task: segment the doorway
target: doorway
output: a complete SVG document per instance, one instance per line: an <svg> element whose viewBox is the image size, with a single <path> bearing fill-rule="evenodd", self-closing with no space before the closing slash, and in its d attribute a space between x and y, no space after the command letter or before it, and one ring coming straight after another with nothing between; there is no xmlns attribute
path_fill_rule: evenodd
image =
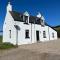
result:
<svg viewBox="0 0 60 60"><path fill-rule="evenodd" d="M38 43L39 40L39 31L36 31L36 39Z"/></svg>

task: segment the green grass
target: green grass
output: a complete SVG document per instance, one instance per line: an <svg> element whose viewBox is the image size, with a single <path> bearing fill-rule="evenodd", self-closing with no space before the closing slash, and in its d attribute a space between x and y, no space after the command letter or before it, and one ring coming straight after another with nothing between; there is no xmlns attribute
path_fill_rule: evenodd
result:
<svg viewBox="0 0 60 60"><path fill-rule="evenodd" d="M2 36L0 36L0 50L3 49L7 49L16 48L17 46L10 43L5 42L4 44L2 41Z"/></svg>
<svg viewBox="0 0 60 60"><path fill-rule="evenodd" d="M0 36L0 43L2 43L2 36Z"/></svg>
<svg viewBox="0 0 60 60"><path fill-rule="evenodd" d="M0 49L6 49L15 48L16 46L10 43L4 42L6 43L1 43L0 45Z"/></svg>

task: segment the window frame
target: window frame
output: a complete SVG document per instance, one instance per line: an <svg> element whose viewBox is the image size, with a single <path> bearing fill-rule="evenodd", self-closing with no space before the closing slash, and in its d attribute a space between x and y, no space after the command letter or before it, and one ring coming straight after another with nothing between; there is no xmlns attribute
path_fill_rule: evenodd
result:
<svg viewBox="0 0 60 60"><path fill-rule="evenodd" d="M52 37L54 38L54 33L52 33Z"/></svg>
<svg viewBox="0 0 60 60"><path fill-rule="evenodd" d="M9 30L9 38L11 38L11 30Z"/></svg>
<svg viewBox="0 0 60 60"><path fill-rule="evenodd" d="M44 21L42 20L40 20L41 24L41 26L45 27L44 26Z"/></svg>
<svg viewBox="0 0 60 60"><path fill-rule="evenodd" d="M41 24L41 20L40 22L41 18L36 18L37 25L38 24L42 25Z"/></svg>
<svg viewBox="0 0 60 60"><path fill-rule="evenodd" d="M43 31L43 38L46 38L46 31Z"/></svg>
<svg viewBox="0 0 60 60"><path fill-rule="evenodd" d="M25 30L25 38L30 38L29 35L29 30Z"/></svg>
<svg viewBox="0 0 60 60"><path fill-rule="evenodd" d="M28 24L28 16L24 16L25 24Z"/></svg>

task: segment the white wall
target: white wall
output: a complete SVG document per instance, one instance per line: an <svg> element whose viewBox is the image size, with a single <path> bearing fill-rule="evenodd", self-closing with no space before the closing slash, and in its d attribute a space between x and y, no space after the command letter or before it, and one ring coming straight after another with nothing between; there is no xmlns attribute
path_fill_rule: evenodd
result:
<svg viewBox="0 0 60 60"><path fill-rule="evenodd" d="M9 42L15 44L16 44L16 30L14 26L14 25L18 25L20 28L20 30L18 30L18 45L24 44L28 44L35 43L37 42L36 37L36 32L38 29L39 33L39 40L43 42L46 41L53 40L57 39L57 32L51 28L47 26L43 27L41 25L35 24L36 25L32 24L32 27L30 22L27 26L27 24L24 24L24 22L14 21L14 20L10 13L8 12L6 15L3 27L3 42ZM31 38L25 38L25 30L29 30L29 37ZM46 38L43 38L43 31L46 31ZM12 34L11 35L11 39L9 36L9 30L11 30ZM54 32L54 36L56 37L52 38L52 32ZM32 34L32 38L31 36ZM32 28L32 29L31 30L31 28ZM32 32L31 33L31 31L32 31ZM50 38L49 39L49 37L50 37Z"/></svg>
<svg viewBox="0 0 60 60"><path fill-rule="evenodd" d="M27 44L31 43L31 28L31 24L27 25L28 24L24 24L24 22L20 22L16 21L16 26L17 24L20 28L20 30L18 32L18 43L19 45L23 44ZM29 36L30 38L25 38L25 30L29 30Z"/></svg>
<svg viewBox="0 0 60 60"><path fill-rule="evenodd" d="M57 38L57 32L50 27L49 28L50 40L56 40ZM52 33L54 33L54 38L52 37Z"/></svg>
<svg viewBox="0 0 60 60"><path fill-rule="evenodd" d="M14 21L10 13L8 12L6 15L5 20L3 26L3 42L10 42L14 44L16 43L16 37L15 39L16 36L16 32L15 34L16 30L14 27L15 22ZM9 30L11 30L11 39L9 35L9 34Z"/></svg>
<svg viewBox="0 0 60 60"><path fill-rule="evenodd" d="M45 27L41 27L41 41L49 41L49 35L48 30L48 26L43 26ZM43 31L47 32L46 33L46 38L43 38Z"/></svg>

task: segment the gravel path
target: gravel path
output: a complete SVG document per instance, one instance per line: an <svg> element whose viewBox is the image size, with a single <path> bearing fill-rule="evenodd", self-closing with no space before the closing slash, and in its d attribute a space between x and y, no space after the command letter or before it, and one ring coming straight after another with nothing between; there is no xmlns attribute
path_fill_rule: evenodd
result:
<svg viewBox="0 0 60 60"><path fill-rule="evenodd" d="M41 43L30 44L26 45L22 45L17 48L8 50L2 50L4 51L0 50L0 60L60 60L60 39L57 40L53 41L52 41Z"/></svg>

